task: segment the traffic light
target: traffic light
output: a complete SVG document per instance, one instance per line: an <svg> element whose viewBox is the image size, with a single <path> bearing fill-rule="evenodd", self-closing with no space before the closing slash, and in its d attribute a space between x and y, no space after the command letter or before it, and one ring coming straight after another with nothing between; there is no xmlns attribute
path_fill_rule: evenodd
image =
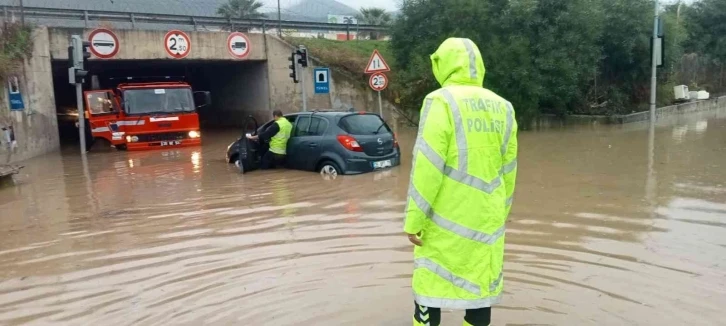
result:
<svg viewBox="0 0 726 326"><path fill-rule="evenodd" d="M303 67L308 67L308 63L307 50L306 48L302 48L297 51L297 52L300 56L300 58L298 61L301 65Z"/></svg>
<svg viewBox="0 0 726 326"><path fill-rule="evenodd" d="M83 66L82 66L87 72L88 68L88 60L91 56L90 48L91 44L89 41L83 41L82 44L82 48Z"/></svg>
<svg viewBox="0 0 726 326"><path fill-rule="evenodd" d="M73 35L71 38L71 44L68 49L69 63L69 83L73 84L82 83L83 79L88 73L88 60L91 56L90 49L91 44L87 41L82 41L79 35Z"/></svg>
<svg viewBox="0 0 726 326"><path fill-rule="evenodd" d="M291 71L290 76L293 79L294 83L298 83L299 81L297 77L297 63L295 59L297 53L293 52L289 58L290 63L289 67Z"/></svg>

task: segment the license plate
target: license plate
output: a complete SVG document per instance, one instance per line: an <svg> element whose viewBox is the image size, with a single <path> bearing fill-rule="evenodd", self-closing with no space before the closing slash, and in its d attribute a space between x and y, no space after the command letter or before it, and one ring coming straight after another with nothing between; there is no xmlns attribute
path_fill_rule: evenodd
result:
<svg viewBox="0 0 726 326"><path fill-rule="evenodd" d="M177 140L175 141L161 141L160 144L162 146L169 146L180 145L181 143L181 141Z"/></svg>
<svg viewBox="0 0 726 326"><path fill-rule="evenodd" d="M379 169L393 166L391 160L386 160L384 161L373 162L373 168L375 169Z"/></svg>

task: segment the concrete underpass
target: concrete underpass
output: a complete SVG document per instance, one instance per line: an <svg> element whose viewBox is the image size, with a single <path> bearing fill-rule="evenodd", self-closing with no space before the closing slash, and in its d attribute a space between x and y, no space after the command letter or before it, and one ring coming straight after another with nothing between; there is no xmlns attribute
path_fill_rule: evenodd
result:
<svg viewBox="0 0 726 326"><path fill-rule="evenodd" d="M125 83L163 81L183 81L191 85L193 91L211 91L212 101L211 106L199 109L200 123L203 129L226 127L241 127L248 115L262 117L269 115L269 85L267 75L267 62L262 60L250 61L199 60L106 60L106 61L89 61L89 70L92 77L86 79L83 90L104 89L112 89L121 82ZM55 100L59 121L58 127L61 142L74 143L77 139L77 130L74 125L75 121L76 103L75 86L68 83L67 60L54 60L52 64Z"/></svg>
<svg viewBox="0 0 726 326"><path fill-rule="evenodd" d="M107 88L114 85L109 79L113 77L181 77L196 91L207 91L211 93L212 105L199 110L202 130L218 128L240 127L248 116L252 115L260 122L270 119L272 111L278 109L286 113L302 111L302 85L293 83L289 76L290 71L288 57L295 47L274 36L261 34L247 34L249 52L244 57L234 56L228 44L232 36L229 32L185 31L191 41L189 53L182 58L176 58L166 51L165 42L169 30L113 29L117 39L118 51L108 58L91 57L88 66L90 75L83 86L84 91ZM6 161L19 161L58 149L60 143L77 144L78 138L75 87L68 83L68 48L72 34L88 40L94 29L68 28L50 28L39 26L33 32L34 44L32 56L25 64L19 80L26 88L23 93L26 105L25 111L13 113L10 120L15 127L15 135L18 140L18 148ZM377 111L377 99L374 92L358 87L362 80L332 71L329 94L315 94L312 86L313 68L300 73L298 78L310 81L306 89L308 109L347 109L352 107L369 111ZM392 104L385 103L384 115L387 120L392 118ZM310 54L311 67L327 66Z"/></svg>

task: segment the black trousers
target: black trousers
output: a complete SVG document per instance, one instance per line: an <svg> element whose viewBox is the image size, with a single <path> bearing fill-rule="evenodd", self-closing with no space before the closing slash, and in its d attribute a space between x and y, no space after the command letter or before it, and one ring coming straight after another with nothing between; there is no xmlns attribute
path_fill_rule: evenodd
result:
<svg viewBox="0 0 726 326"><path fill-rule="evenodd" d="M285 162L285 155L276 154L268 150L262 157L260 163L260 168L263 170L278 168L283 167Z"/></svg>
<svg viewBox="0 0 726 326"><path fill-rule="evenodd" d="M415 308L414 319L423 325L430 326L439 326L441 322L441 308L433 308L422 306L416 303L415 304ZM483 308L479 309L474 309L466 310L466 314L464 318L469 325L478 326L489 326L491 322L491 308Z"/></svg>

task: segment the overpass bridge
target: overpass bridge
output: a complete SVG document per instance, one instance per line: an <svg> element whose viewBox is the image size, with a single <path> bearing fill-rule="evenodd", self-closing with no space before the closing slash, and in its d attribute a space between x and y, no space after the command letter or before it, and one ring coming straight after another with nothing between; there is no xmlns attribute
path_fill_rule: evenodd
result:
<svg viewBox="0 0 726 326"><path fill-rule="evenodd" d="M113 35L116 50L109 56L94 55L89 61L90 78L86 78L84 90L103 88L110 77L184 76L194 90L212 92L213 105L198 112L203 128L240 126L249 114L263 121L270 117L272 110L278 109L284 112L298 111L302 109L300 84L294 84L289 76L289 55L294 47L275 36L262 33L245 33L246 53L242 56L236 55L229 48L230 32L218 29L210 31L209 26L223 26L221 21L159 16L155 23L151 22L153 15L141 15L121 24L118 14L86 13L69 17L62 11L53 18L51 10L42 11L26 7L26 21L41 23L33 32L34 45L32 57L24 65L23 73L18 75L27 109L8 113L14 127L19 148L9 161L18 161L57 149L61 139L78 137L59 128L58 115L76 106L74 87L68 84L68 47L71 35L81 35L84 40L92 40L94 31L102 29ZM356 87L350 76L332 73L330 94L314 94L312 69L307 69L302 77L309 81L306 91L309 108L330 109L356 108L372 110L378 106L373 92ZM182 31L190 43L188 51L182 57L168 52L167 35L172 30ZM6 18L18 13L3 7ZM247 22L248 25L261 24L265 26L268 22ZM313 59L313 66L324 65ZM327 26L340 24L314 23ZM206 28L199 28L199 23L204 23ZM110 22L102 20L111 16Z"/></svg>

